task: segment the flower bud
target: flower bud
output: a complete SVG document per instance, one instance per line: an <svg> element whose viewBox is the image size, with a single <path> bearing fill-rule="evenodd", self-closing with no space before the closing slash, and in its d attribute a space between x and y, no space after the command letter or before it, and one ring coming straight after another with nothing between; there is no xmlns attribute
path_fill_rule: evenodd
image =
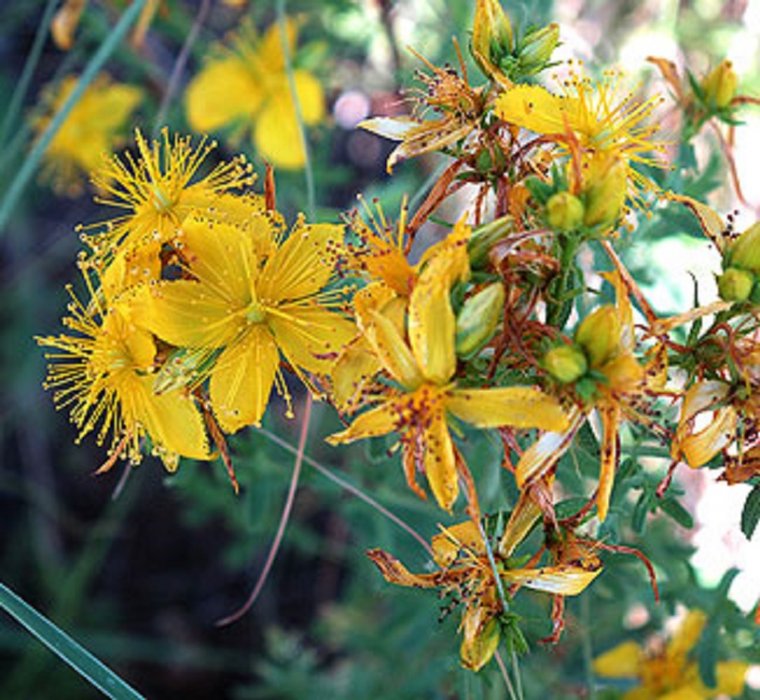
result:
<svg viewBox="0 0 760 700"><path fill-rule="evenodd" d="M503 310L505 297L504 289L501 282L496 282L486 287L466 300L459 312L456 323L456 354L465 358L473 357L490 341L500 321Z"/></svg>
<svg viewBox="0 0 760 700"><path fill-rule="evenodd" d="M589 227L600 227L607 228L613 226L620 216L626 199L627 191L628 165L623 159L616 159L607 168L598 168L586 191L586 203L584 219L584 224Z"/></svg>
<svg viewBox="0 0 760 700"><path fill-rule="evenodd" d="M584 207L581 201L575 196L568 192L560 192L551 196L546 205L546 212L547 220L551 228L560 231L570 231L576 229L583 223L584 215Z"/></svg>
<svg viewBox="0 0 760 700"><path fill-rule="evenodd" d="M751 293L755 281L752 273L742 269L730 267L723 274L718 277L718 288L720 297L725 301L734 301L739 302L747 300Z"/></svg>
<svg viewBox="0 0 760 700"><path fill-rule="evenodd" d="M511 24L503 9L499 0L477 0L475 12L471 45L471 52L475 60L487 76L497 79L503 74L500 68L504 59L510 56L513 46L513 34Z"/></svg>
<svg viewBox="0 0 760 700"><path fill-rule="evenodd" d="M615 308L610 305L604 305L597 309L584 319L577 329L575 335L575 342L583 348L592 368L597 368L613 357L617 351L620 341L621 331Z"/></svg>
<svg viewBox="0 0 760 700"><path fill-rule="evenodd" d="M559 24L551 23L526 35L523 41L518 56L520 72L522 76L528 76L539 72L545 68L549 62L553 53L559 43Z"/></svg>
<svg viewBox="0 0 760 700"><path fill-rule="evenodd" d="M707 104L718 109L726 108L731 103L736 91L738 79L730 61L724 60L705 77L702 82L702 87Z"/></svg>
<svg viewBox="0 0 760 700"><path fill-rule="evenodd" d="M740 235L738 239L730 246L728 253L731 267L736 267L756 273L760 275L760 222L756 222Z"/></svg>
<svg viewBox="0 0 760 700"><path fill-rule="evenodd" d="M545 355L543 359L543 366L552 377L561 383L570 383L575 381L584 375L588 368L588 364L585 354L581 349L571 345L562 345L549 350Z"/></svg>
<svg viewBox="0 0 760 700"><path fill-rule="evenodd" d="M470 260L470 265L472 269L481 269L487 266L489 259L489 253L493 245L502 239L512 231L514 222L512 216L504 216L494 221L476 228L472 233L468 245L468 252Z"/></svg>
<svg viewBox="0 0 760 700"><path fill-rule="evenodd" d="M490 661L498 647L501 631L498 621L494 618L488 621L480 632L470 637L466 632L460 650L460 658L463 666L473 671L478 671Z"/></svg>

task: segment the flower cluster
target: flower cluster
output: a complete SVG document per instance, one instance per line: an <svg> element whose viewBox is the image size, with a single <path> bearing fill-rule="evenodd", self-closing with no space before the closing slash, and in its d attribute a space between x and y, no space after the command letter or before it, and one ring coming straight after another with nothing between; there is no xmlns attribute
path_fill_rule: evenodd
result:
<svg viewBox="0 0 760 700"><path fill-rule="evenodd" d="M445 528L431 540L436 571L414 575L390 554L375 548L368 553L388 582L441 590L463 605L461 663L476 671L492 659L501 638L520 648L521 633L511 603L522 588L553 596L550 642L562 632L564 596L581 594L603 571L603 551L633 553L646 564L657 596L653 567L640 551L608 543L595 531L626 498L618 478L629 432L668 448L673 463L657 494L663 496L680 461L696 468L722 459L727 482L747 481L760 475L760 315L760 223L738 235L712 208L661 186L666 144L654 117L664 98L625 91L615 71L593 82L577 64L544 87L535 82L552 64L560 29L554 24L518 33L496 0L477 0L470 50L486 81L473 86L458 45L460 70L425 63L409 117L372 117L362 127L400 142L387 161L388 172L405 159L440 151L452 161L414 212L404 203L395 222L379 204L345 214L345 225L297 221L289 230L277 209L270 176L263 195L252 193L253 174L242 157L207 169L210 146L179 137L148 143L138 131L135 151L114 157L93 176L101 203L120 209L118 217L82 229L87 251L80 260L89 299L73 298L65 324L74 334L37 339L53 351L48 383L83 435L95 431L101 443L110 435L108 469L122 455L136 464L147 445L173 470L180 458L213 459L209 436L228 463L224 435L261 423L274 387L291 408L284 370L294 374L309 391L332 402L345 427L326 439L334 446L388 435L410 490L450 513L462 507L469 519ZM666 319L657 316L616 251L621 229L633 230L657 204L687 207L721 254L720 301ZM261 76L285 71L280 41L272 28L264 37L241 37L233 52L210 61L188 90L187 113L200 130L236 123L252 127L256 145L269 158L264 133L276 125L283 165L301 165L290 96ZM520 493L513 508L496 519L484 516L466 448L470 433L496 429L504 447L503 462ZM572 512L559 514L566 458L582 440L598 451L598 476L573 495L583 503ZM443 203L467 183L478 191L471 206L432 246L412 256L418 233ZM295 71L294 84L302 98L303 121L321 116L321 91L309 73ZM720 110L731 104L722 74L709 75L703 84L703 102ZM218 98L233 83L241 102Z"/></svg>

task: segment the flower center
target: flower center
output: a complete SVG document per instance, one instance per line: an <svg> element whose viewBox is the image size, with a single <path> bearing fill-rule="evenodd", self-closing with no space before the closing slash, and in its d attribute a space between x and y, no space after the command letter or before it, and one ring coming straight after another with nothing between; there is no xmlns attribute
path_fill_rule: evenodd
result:
<svg viewBox="0 0 760 700"><path fill-rule="evenodd" d="M255 324L264 322L266 318L266 309L259 301L253 301L247 308L245 314L246 321L250 324Z"/></svg>

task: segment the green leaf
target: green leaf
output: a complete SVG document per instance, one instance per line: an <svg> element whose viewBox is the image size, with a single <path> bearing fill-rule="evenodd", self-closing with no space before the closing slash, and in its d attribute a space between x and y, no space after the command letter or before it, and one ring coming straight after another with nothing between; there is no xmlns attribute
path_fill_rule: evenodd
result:
<svg viewBox="0 0 760 700"><path fill-rule="evenodd" d="M662 511L675 520L678 524L687 529L691 529L694 525L693 516L675 499L670 497L663 500L660 505Z"/></svg>
<svg viewBox="0 0 760 700"><path fill-rule="evenodd" d="M711 620L704 629L701 637L697 651L697 657L700 677L704 684L710 688L714 688L717 684L716 670L718 653L718 638L719 626L715 620Z"/></svg>
<svg viewBox="0 0 760 700"><path fill-rule="evenodd" d="M64 632L30 606L3 584L0 584L0 606L10 615L55 654L73 668L77 673L107 696L116 700L127 699L139 699L144 698L112 671Z"/></svg>
<svg viewBox="0 0 760 700"><path fill-rule="evenodd" d="M760 519L760 483L757 483L747 497L744 504L741 517L741 529L743 533L748 540L752 537L755 530Z"/></svg>

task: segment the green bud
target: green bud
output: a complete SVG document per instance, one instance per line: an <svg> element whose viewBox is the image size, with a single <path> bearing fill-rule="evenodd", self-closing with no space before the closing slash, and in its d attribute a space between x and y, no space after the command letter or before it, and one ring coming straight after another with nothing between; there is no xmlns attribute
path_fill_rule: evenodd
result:
<svg viewBox="0 0 760 700"><path fill-rule="evenodd" d="M577 329L575 335L575 342L583 348L592 368L597 368L613 357L619 347L621 331L615 308L610 305L605 305L598 308L583 320Z"/></svg>
<svg viewBox="0 0 760 700"><path fill-rule="evenodd" d="M584 219L584 224L589 227L601 227L606 228L614 225L620 216L626 199L627 191L628 165L622 160L616 160L603 172L598 173L586 191L586 205Z"/></svg>
<svg viewBox="0 0 760 700"><path fill-rule="evenodd" d="M752 291L755 282L753 274L745 270L731 267L718 277L718 288L720 297L725 301L733 301L740 302L748 299Z"/></svg>
<svg viewBox="0 0 760 700"><path fill-rule="evenodd" d="M501 635L501 628L496 617L487 622L480 633L470 640L464 638L460 648L460 658L462 665L466 668L477 672L490 661L498 647Z"/></svg>
<svg viewBox="0 0 760 700"><path fill-rule="evenodd" d="M728 253L728 261L731 267L736 267L756 273L760 275L760 222L756 222L740 235L733 243L730 247Z"/></svg>
<svg viewBox="0 0 760 700"><path fill-rule="evenodd" d="M560 231L570 231L576 229L583 223L584 215L584 207L581 201L569 192L560 192L552 196L548 201L546 205L546 212L547 220L551 228Z"/></svg>
<svg viewBox="0 0 760 700"><path fill-rule="evenodd" d="M505 295L503 286L500 281L489 285L465 301L457 316L456 325L456 352L459 357L470 358L476 355L492 338L501 319L504 305Z"/></svg>
<svg viewBox="0 0 760 700"><path fill-rule="evenodd" d="M551 57L559 42L559 24L552 23L526 35L519 50L518 57L519 70L522 76L534 75L544 69L550 61Z"/></svg>
<svg viewBox="0 0 760 700"><path fill-rule="evenodd" d="M509 233L513 231L514 223L512 216L504 216L494 221L474 229L470 238L468 245L468 252L470 260L470 265L472 269L482 269L488 266L489 258L489 253L494 244L501 240Z"/></svg>
<svg viewBox="0 0 760 700"><path fill-rule="evenodd" d="M707 104L718 109L728 107L735 96L738 79L730 61L724 60L710 73L704 78L701 85Z"/></svg>
<svg viewBox="0 0 760 700"><path fill-rule="evenodd" d="M553 378L562 383L570 383L575 381L584 375L588 368L588 364L585 354L581 349L571 345L562 345L549 350L545 355L543 359L543 366Z"/></svg>

